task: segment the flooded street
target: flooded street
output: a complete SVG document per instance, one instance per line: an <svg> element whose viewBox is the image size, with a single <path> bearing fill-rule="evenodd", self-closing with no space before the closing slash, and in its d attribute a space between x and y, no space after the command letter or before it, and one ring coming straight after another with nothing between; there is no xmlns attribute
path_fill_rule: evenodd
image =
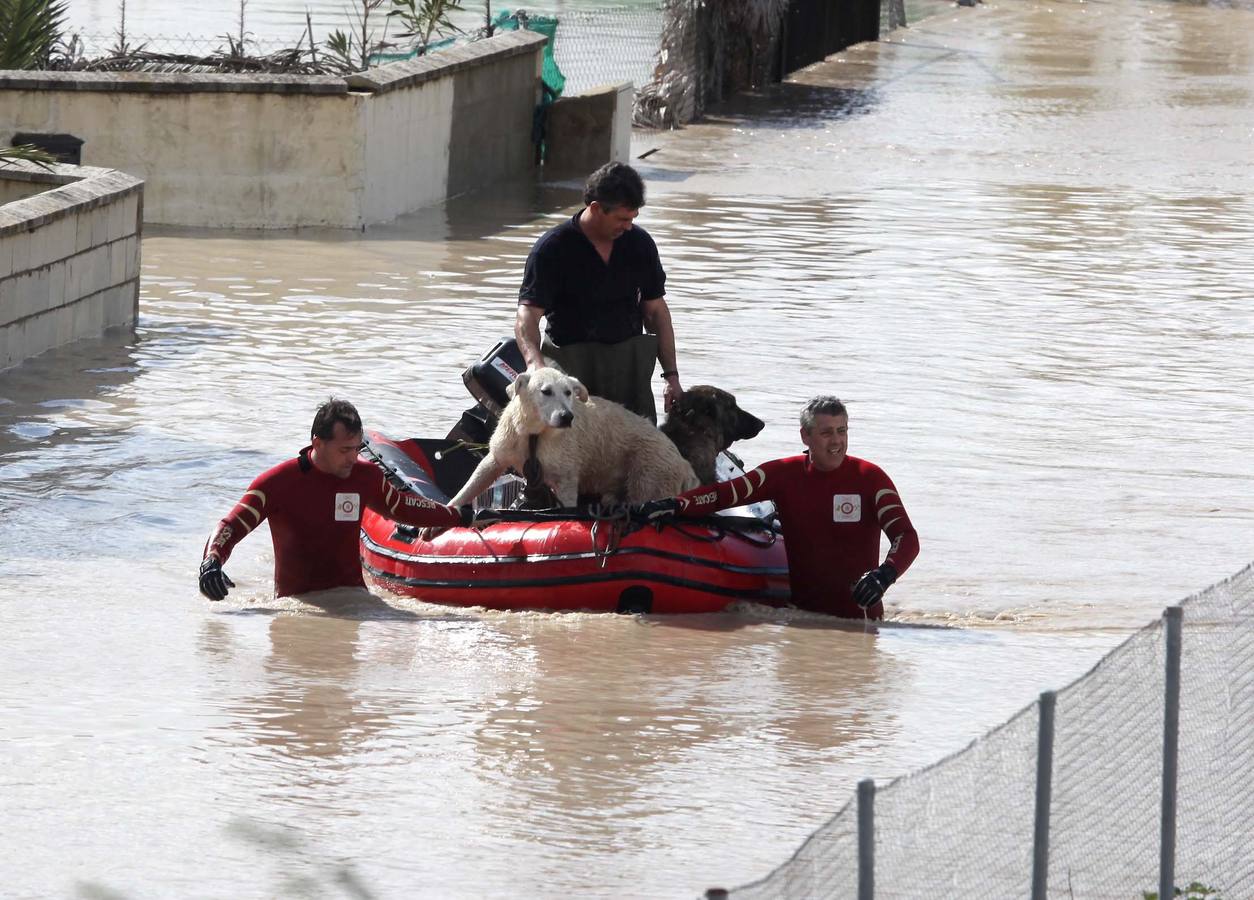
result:
<svg viewBox="0 0 1254 900"><path fill-rule="evenodd" d="M1254 283L1251 151L1254 140L1254 10L1157 3L997 3L950 11L828 61L683 131L641 140L650 201L639 218L662 250L684 384L717 383L768 424L758 439L735 447L748 464L799 451L796 413L812 394L832 391L850 404L852 453L878 462L895 480L922 539L921 557L887 596L890 621L877 629L747 605L716 616L641 618L464 610L345 591L303 602L271 596L269 536L256 533L237 548L226 570L240 587L219 605L196 594L196 571L206 537L254 475L305 446L314 407L332 391L357 403L368 426L393 435L442 436L470 401L459 373L511 328L522 263L534 237L577 208L577 190L562 184L493 189L361 234L148 231L138 333L75 345L0 375L0 631L0 879L5 897L690 897L764 876L849 798L859 777L890 778L940 760L1050 688L1063 686L1164 607L1248 564L1254 515Z"/></svg>

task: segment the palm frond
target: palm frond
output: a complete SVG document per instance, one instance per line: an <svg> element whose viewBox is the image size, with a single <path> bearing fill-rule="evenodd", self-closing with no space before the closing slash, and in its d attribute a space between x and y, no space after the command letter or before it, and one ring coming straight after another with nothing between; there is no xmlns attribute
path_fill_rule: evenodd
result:
<svg viewBox="0 0 1254 900"><path fill-rule="evenodd" d="M20 161L33 163L44 168L49 169L58 162L57 158L51 154L33 145L26 144L12 147L0 147L0 167L13 162Z"/></svg>
<svg viewBox="0 0 1254 900"><path fill-rule="evenodd" d="M68 10L67 0L0 0L0 69L34 69L47 67L54 50L60 41Z"/></svg>

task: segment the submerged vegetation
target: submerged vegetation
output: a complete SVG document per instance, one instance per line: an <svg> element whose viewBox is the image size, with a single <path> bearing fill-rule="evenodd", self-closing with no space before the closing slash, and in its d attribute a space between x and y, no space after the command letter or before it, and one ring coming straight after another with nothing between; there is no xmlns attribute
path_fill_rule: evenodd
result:
<svg viewBox="0 0 1254 900"><path fill-rule="evenodd" d="M154 50L128 32L126 0L119 2L119 24L112 44L102 53L88 56L79 35L66 31L67 0L0 0L0 68L34 70L163 72L172 73L209 72L275 74L345 74L363 70L376 63L422 55L460 30L448 18L452 12L463 10L459 0L355 0L345 9L351 28L331 30L321 42L316 36L312 15L306 14L306 28L292 47L259 54L247 26L247 0L239 0L237 21L233 30L220 36L221 43L208 53L176 53ZM400 25L394 34L388 35L391 23Z"/></svg>

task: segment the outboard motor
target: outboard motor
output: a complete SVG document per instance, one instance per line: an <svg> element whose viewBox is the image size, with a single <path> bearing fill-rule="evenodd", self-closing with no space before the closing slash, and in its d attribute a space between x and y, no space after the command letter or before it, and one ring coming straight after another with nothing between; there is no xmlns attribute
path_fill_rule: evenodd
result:
<svg viewBox="0 0 1254 900"><path fill-rule="evenodd" d="M463 380L471 395L497 417L508 403L507 388L519 375L526 371L526 362L514 338L507 338L501 340L485 355L463 373Z"/></svg>
<svg viewBox="0 0 1254 900"><path fill-rule="evenodd" d="M475 406L465 411L457 425L449 432L448 439L478 444L487 443L495 427L497 418L509 401L507 389L517 376L526 370L526 363L514 338L504 338L496 343L482 358L463 372L463 381L471 395L478 401Z"/></svg>

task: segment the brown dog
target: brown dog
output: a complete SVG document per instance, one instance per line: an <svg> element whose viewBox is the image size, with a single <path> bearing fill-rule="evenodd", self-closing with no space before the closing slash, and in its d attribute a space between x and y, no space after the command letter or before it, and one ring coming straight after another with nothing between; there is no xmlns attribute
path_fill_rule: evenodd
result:
<svg viewBox="0 0 1254 900"><path fill-rule="evenodd" d="M761 420L739 408L733 395L714 386L702 385L687 389L674 404L660 430L674 442L681 454L692 466L702 485L716 482L715 462L719 452L725 450L735 441L755 437L765 425Z"/></svg>

